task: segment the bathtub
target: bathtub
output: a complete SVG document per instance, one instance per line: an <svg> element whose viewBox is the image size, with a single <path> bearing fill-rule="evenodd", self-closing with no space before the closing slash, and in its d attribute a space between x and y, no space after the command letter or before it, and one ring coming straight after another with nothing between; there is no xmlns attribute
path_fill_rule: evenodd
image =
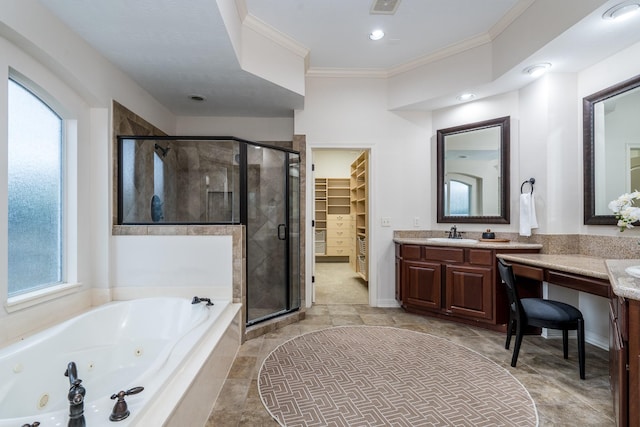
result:
<svg viewBox="0 0 640 427"><path fill-rule="evenodd" d="M76 362L78 376L86 390L84 413L87 426L202 425L209 413L240 344L239 305L223 301L214 301L214 305L192 304L190 299L174 298L145 298L106 304L0 350L0 427L13 427L38 421L42 427L67 425L69 412L68 400L69 380L64 373L69 362ZM139 386L145 387L142 392L125 397L131 416L116 423L108 420L115 402L110 395Z"/></svg>

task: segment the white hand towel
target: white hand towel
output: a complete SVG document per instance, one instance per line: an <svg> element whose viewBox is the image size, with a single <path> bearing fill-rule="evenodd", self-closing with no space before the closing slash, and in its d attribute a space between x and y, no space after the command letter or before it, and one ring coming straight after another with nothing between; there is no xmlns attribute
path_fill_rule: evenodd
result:
<svg viewBox="0 0 640 427"><path fill-rule="evenodd" d="M534 194L532 191L530 194L530 228L533 229L538 228L535 205L535 199Z"/></svg>
<svg viewBox="0 0 640 427"><path fill-rule="evenodd" d="M533 193L520 194L520 228L519 226L520 235L528 237L531 236L531 229L538 227L536 214L535 211L535 204L534 200Z"/></svg>

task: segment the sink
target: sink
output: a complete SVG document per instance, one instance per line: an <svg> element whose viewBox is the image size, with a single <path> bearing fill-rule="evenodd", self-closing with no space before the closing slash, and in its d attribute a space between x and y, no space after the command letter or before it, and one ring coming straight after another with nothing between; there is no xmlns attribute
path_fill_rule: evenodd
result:
<svg viewBox="0 0 640 427"><path fill-rule="evenodd" d="M427 240L431 242L448 243L468 244L473 243L478 243L478 240L474 239L468 239L464 238L460 239L446 238L428 238Z"/></svg>

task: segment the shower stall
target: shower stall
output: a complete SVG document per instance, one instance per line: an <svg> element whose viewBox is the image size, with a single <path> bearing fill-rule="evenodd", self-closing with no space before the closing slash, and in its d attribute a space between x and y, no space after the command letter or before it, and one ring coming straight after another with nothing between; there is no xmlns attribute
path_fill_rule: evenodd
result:
<svg viewBox="0 0 640 427"><path fill-rule="evenodd" d="M250 325L300 309L300 154L290 149L229 137L164 137L120 136L118 140L118 225L185 225L189 224L210 225L244 225L246 229L246 324Z"/></svg>

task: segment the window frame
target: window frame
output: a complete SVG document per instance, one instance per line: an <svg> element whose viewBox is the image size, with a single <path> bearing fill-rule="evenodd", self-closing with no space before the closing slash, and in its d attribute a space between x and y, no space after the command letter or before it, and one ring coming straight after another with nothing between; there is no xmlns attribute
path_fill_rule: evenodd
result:
<svg viewBox="0 0 640 427"><path fill-rule="evenodd" d="M3 280L5 284L4 294L6 311L10 313L77 292L77 288L82 286L75 279L78 272L72 272L72 264L77 261L77 255L70 253L69 248L76 248L78 244L71 244L70 239L77 234L77 225L70 224L71 211L77 207L77 200L70 198L70 191L77 186L70 187L70 182L77 182L77 169L74 173L70 168L76 156L69 153L70 149L77 149L77 122L69 118L68 109L49 91L14 69L9 67L9 72L5 75L7 84L6 99L8 107L8 91L9 81L16 83L51 110L61 121L60 150L60 241L60 281L36 288L14 295L9 295L8 274ZM8 197L8 169L5 169L3 180L4 191ZM8 263L8 237L4 242L5 263ZM8 140L4 150L8 150ZM8 168L8 159L4 167Z"/></svg>

